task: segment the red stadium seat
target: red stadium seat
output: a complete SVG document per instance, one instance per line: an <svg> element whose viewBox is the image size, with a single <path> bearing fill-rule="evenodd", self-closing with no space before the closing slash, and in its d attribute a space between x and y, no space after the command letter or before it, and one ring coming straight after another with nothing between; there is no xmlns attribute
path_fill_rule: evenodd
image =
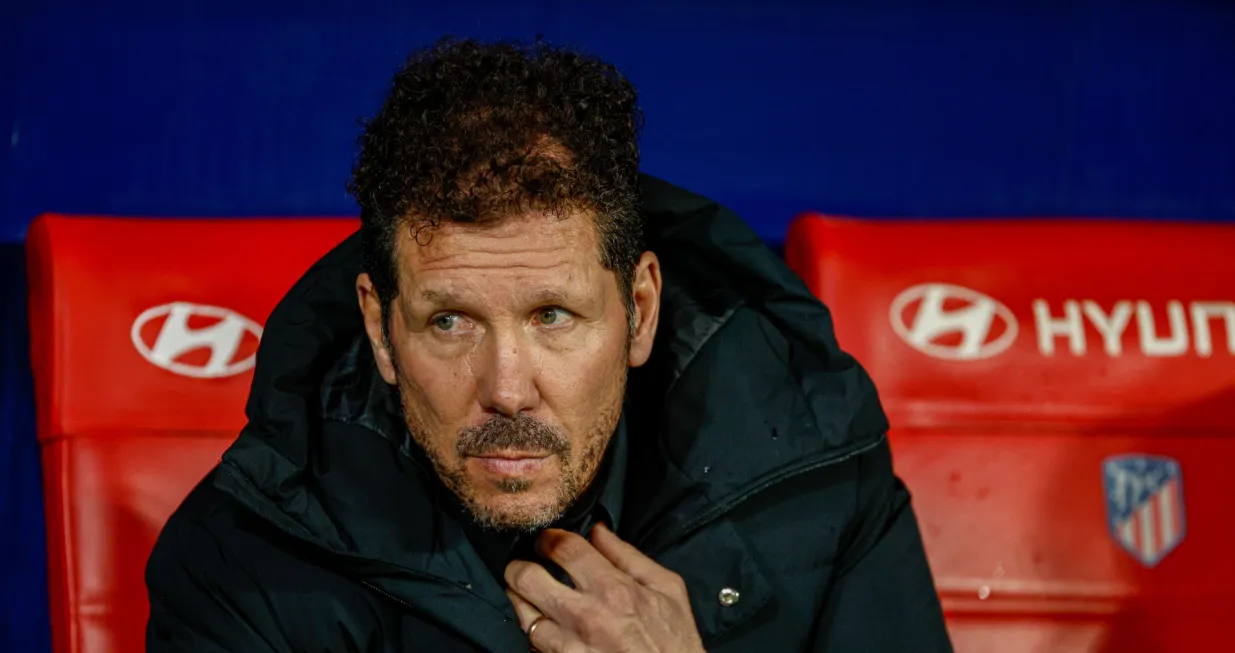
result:
<svg viewBox="0 0 1235 653"><path fill-rule="evenodd" d="M1235 650L1235 630L1224 622L1235 617L1235 521L1228 516L1235 498L1230 464L1235 460L1235 226L1062 221L867 221L807 216L793 223L785 246L788 262L832 309L839 342L870 370L890 415L895 464L910 487L957 651L1012 653L1059 651L1137 652Z"/></svg>
<svg viewBox="0 0 1235 653"><path fill-rule="evenodd" d="M244 407L262 323L285 292L312 263L356 228L356 220L332 219L272 220L146 220L46 215L33 222L27 238L32 356L45 482L54 649L56 653L129 653L144 650L144 631L148 608L143 579L145 563L160 527L191 488L201 479L244 424Z"/></svg>

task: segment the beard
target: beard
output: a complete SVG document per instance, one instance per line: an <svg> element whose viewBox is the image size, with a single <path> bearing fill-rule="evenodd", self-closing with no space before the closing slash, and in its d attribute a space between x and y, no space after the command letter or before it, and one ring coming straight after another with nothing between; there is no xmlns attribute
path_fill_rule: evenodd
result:
<svg viewBox="0 0 1235 653"><path fill-rule="evenodd" d="M461 499L481 528L501 530L512 528L527 531L544 528L557 519L582 491L576 475L569 472L573 469L570 440L560 428L520 412L514 417L494 416L479 426L462 429L456 443L456 463L452 467L430 455L444 484ZM516 521L495 514L477 499L475 489L465 470L468 458L488 455L503 450L518 450L544 452L556 458L562 472L558 478L554 501ZM534 484L533 480L520 478L504 478L496 481L497 489L504 494L515 495L530 491Z"/></svg>
<svg viewBox="0 0 1235 653"><path fill-rule="evenodd" d="M583 441L578 457L573 455L571 438L562 427L523 413L510 417L495 415L480 425L459 430L451 456L427 435L431 432L415 406L407 401L406 378L396 369L396 387L400 407L412 438L423 450L441 481L461 502L478 526L487 530L534 532L544 529L561 517L590 484L599 468L620 417L625 387L625 373L619 381L613 401L601 409ZM474 480L466 471L469 457L482 456L503 450L517 450L545 452L556 459L560 472L553 481L552 500L520 510L503 509L484 503ZM497 480L496 489L504 495L525 494L534 489L535 481L515 478Z"/></svg>

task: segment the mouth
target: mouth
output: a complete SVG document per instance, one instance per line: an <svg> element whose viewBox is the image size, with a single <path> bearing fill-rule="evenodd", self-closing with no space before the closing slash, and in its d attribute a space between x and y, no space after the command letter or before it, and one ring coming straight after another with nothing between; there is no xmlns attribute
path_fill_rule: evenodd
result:
<svg viewBox="0 0 1235 653"><path fill-rule="evenodd" d="M509 477L526 477L534 474L542 468L552 456L552 454L537 452L503 450L505 451L489 452L482 455L470 456L486 472L494 476Z"/></svg>

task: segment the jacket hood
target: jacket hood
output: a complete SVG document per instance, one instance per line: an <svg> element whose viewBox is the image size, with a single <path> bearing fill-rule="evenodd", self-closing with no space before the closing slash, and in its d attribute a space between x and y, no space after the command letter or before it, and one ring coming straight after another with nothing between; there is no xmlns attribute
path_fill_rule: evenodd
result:
<svg viewBox="0 0 1235 653"><path fill-rule="evenodd" d="M836 345L829 311L809 293L803 282L734 214L714 202L645 175L641 187L647 244L660 257L664 281L661 320L651 361L630 373L626 408L632 469L622 520L622 535L649 551L670 542L780 477L867 449L880 441L887 426L874 389L864 371ZM276 307L266 324L246 411L249 423L224 457L216 484L284 531L350 558L391 560L411 548L400 542L369 542L376 527L392 510L415 515L417 496L392 502L390 488L371 488L383 478L424 472L386 389L375 374L355 296L355 278L361 272L360 237L352 235L315 264ZM347 424L350 433L373 433L343 442L326 434L328 423ZM360 447L384 447L383 459L354 460ZM398 565L433 572L428 553L423 559ZM362 489L373 497L364 500L337 496Z"/></svg>

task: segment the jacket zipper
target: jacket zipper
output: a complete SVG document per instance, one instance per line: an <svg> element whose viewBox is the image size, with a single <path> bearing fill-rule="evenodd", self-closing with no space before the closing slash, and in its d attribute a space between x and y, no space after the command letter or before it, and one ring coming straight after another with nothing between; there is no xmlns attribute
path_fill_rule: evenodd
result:
<svg viewBox="0 0 1235 653"><path fill-rule="evenodd" d="M784 470L755 485L748 490L720 504L714 505L680 527L670 532L670 536L659 538L663 544L642 552L648 555L662 553L667 547L730 511L742 503L765 490L789 479L829 466L840 463L872 450L884 442L887 434L882 434L871 442L847 451L813 460Z"/></svg>
<svg viewBox="0 0 1235 653"><path fill-rule="evenodd" d="M396 603L401 605L409 610L414 612L415 608L408 602L380 588L371 582L364 580L360 580L361 583L376 593Z"/></svg>

